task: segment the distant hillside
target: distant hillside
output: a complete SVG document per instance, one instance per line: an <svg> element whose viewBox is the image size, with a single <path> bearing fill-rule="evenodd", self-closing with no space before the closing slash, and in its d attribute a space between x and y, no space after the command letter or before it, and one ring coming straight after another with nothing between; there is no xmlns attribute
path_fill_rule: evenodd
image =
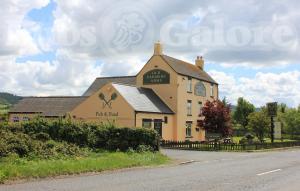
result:
<svg viewBox="0 0 300 191"><path fill-rule="evenodd" d="M0 104L8 105L12 105L16 103L21 99L22 99L22 97L8 93L0 92Z"/></svg>

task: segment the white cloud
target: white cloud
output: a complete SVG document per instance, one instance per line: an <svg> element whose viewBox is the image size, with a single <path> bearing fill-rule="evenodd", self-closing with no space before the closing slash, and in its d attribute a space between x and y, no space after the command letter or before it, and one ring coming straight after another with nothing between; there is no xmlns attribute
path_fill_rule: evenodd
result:
<svg viewBox="0 0 300 191"><path fill-rule="evenodd" d="M25 15L34 8L38 9L48 4L50 0L3 0L0 6L0 75L1 91L8 91L22 95L50 95L63 94L78 95L82 93L97 76L124 75L135 75L151 55L153 43L159 39L164 43L165 53L180 58L194 59L196 55L204 55L207 62L215 63L229 67L242 66L257 69L271 65L286 66L290 64L299 64L299 29L300 15L298 11L300 6L299 2L290 0L269 2L256 0L243 1L233 0L229 5L227 0L218 0L204 1L192 0L187 3L183 0L163 1L154 0L128 1L106 0L77 0L71 1L55 0L57 7L54 13L54 27L45 32L37 23L24 19ZM240 78L217 71L211 71L212 76L220 83L220 91L232 101L234 101L242 95L257 105L262 105L273 98L284 101L292 105L297 105L299 98L299 75L298 71L277 74L273 73L257 73L254 78ZM56 59L52 62L37 62L27 61L23 63L15 63L16 58L23 55L30 55L47 50L56 50ZM46 32L45 38L34 39L30 33ZM293 31L283 30L271 36L278 26L287 26ZM278 46L277 42L290 42L289 46L282 47ZM265 33L261 35L258 29L266 26ZM214 32L215 37L211 43L210 31ZM231 31L238 26L241 30L236 33ZM241 46L235 46L234 43L248 42ZM247 41L248 28L250 32L251 40ZM281 33L288 34L279 39ZM224 24L217 28L215 23ZM263 40L263 45L259 45L259 40Z"/></svg>
<svg viewBox="0 0 300 191"><path fill-rule="evenodd" d="M239 97L243 97L253 103L257 106L264 106L267 102L276 101L286 103L290 106L297 107L300 103L300 72L298 71L285 72L277 74L275 73L266 73L258 72L253 78L249 78L243 77L237 78L232 75L229 75L223 72L214 70L209 72L220 85L219 88L221 96L226 96L232 104L236 104L236 102Z"/></svg>

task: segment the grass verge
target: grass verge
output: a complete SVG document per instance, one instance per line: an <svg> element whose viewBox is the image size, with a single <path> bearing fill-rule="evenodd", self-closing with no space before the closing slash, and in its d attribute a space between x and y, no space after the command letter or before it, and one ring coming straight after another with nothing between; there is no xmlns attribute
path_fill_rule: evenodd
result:
<svg viewBox="0 0 300 191"><path fill-rule="evenodd" d="M0 182L3 183L7 181L11 181L21 179L41 178L50 177L61 175L66 175L83 173L88 172L100 172L106 170L110 170L117 169L140 166L149 166L165 164L170 160L167 157L158 152L154 153L150 152L138 153L110 152L103 152L99 153L89 153L88 156L82 157L70 157L59 159L49 159L45 160L37 159L30 160L25 158L9 157L0 159Z"/></svg>

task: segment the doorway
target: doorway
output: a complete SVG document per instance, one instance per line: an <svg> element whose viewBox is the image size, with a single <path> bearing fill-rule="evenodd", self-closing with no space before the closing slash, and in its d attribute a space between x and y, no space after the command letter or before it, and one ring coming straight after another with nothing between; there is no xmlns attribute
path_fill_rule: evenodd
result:
<svg viewBox="0 0 300 191"><path fill-rule="evenodd" d="M162 120L160 119L154 119L154 131L155 129L160 136L161 138L162 136Z"/></svg>

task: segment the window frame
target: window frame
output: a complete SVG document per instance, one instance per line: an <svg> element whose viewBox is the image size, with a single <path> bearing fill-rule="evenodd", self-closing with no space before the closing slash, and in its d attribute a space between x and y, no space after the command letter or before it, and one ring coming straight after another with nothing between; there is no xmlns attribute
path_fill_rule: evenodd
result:
<svg viewBox="0 0 300 191"><path fill-rule="evenodd" d="M187 100L186 104L187 102L187 116L192 116L192 100Z"/></svg>
<svg viewBox="0 0 300 191"><path fill-rule="evenodd" d="M144 128L151 129L152 127L152 121L154 120L147 118L143 118L142 121L142 128ZM149 125L151 126L147 127L143 124L148 123L147 122L151 124Z"/></svg>
<svg viewBox="0 0 300 191"><path fill-rule="evenodd" d="M186 136L185 134L186 138L192 138L192 126L193 122L191 121L186 121L185 126Z"/></svg>
<svg viewBox="0 0 300 191"><path fill-rule="evenodd" d="M195 85L194 90L194 94L197 96L206 97L207 94L205 85L202 81L198 81ZM198 88L200 85L203 90L203 92L199 94L197 90L197 86Z"/></svg>
<svg viewBox="0 0 300 191"><path fill-rule="evenodd" d="M187 92L190 93L192 93L192 77L187 77L188 81L187 82L187 86L186 89L187 87Z"/></svg>
<svg viewBox="0 0 300 191"><path fill-rule="evenodd" d="M210 88L210 96L213 97L214 97L214 85L215 84L211 83Z"/></svg>

